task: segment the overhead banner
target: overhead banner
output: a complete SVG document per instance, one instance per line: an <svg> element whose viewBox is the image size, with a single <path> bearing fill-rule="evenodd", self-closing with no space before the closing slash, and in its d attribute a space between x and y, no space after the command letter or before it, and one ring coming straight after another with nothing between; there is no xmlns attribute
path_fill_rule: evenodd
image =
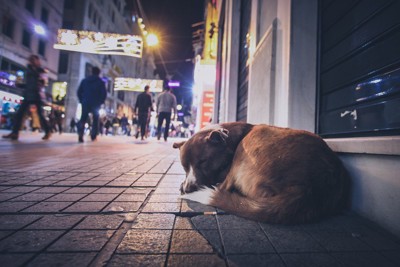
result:
<svg viewBox="0 0 400 267"><path fill-rule="evenodd" d="M143 41L141 36L131 35L126 35L111 33L107 33L88 31L81 31L62 29L58 29L57 43L52 46L56 49L80 52L99 54L116 55L123 55L141 58L142 56Z"/></svg>
<svg viewBox="0 0 400 267"><path fill-rule="evenodd" d="M126 91L130 91L143 92L146 85L150 85L150 92L158 93L163 91L163 80L152 80L148 79L130 78L116 77L114 83L114 90L117 91L122 90Z"/></svg>

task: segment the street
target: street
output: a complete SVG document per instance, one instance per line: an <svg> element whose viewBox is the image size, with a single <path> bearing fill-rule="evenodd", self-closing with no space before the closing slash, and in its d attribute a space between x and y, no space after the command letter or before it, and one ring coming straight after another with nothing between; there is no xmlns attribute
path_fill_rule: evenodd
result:
<svg viewBox="0 0 400 267"><path fill-rule="evenodd" d="M2 266L223 266L400 266L400 241L375 225L352 213L342 214L315 224L287 226L263 224L247 220L218 211L211 207L179 199L179 187L185 176L179 160L179 151L172 148L173 139L166 142L151 138L145 141L125 136L101 136L94 143L87 136L84 143L78 143L77 134L54 134L49 141L41 141L42 135L21 131L19 141L0 140L0 261Z"/></svg>

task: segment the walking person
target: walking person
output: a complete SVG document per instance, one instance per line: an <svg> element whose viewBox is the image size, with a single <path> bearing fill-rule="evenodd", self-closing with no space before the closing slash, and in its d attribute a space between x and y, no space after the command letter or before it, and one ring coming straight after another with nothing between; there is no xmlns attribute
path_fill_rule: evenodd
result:
<svg viewBox="0 0 400 267"><path fill-rule="evenodd" d="M149 119L149 115L152 109L152 100L150 92L150 88L147 84L144 88L144 92L143 92L138 95L135 107L135 113L138 114L139 127L140 127L141 140L144 140L145 135L146 136L148 120ZM139 131L136 135L137 138L138 136Z"/></svg>
<svg viewBox="0 0 400 267"><path fill-rule="evenodd" d="M36 106L37 112L39 116L41 127L45 130L45 135L41 138L44 140L48 140L51 135L51 131L43 112L43 105L42 98L40 93L42 88L46 82L45 79L46 71L41 66L40 58L36 55L31 55L28 59L28 64L26 72L26 82L23 95L24 99L17 112L15 116L11 134L5 135L1 137L13 140L18 140L19 135L19 131L25 114L29 109L31 105Z"/></svg>
<svg viewBox="0 0 400 267"><path fill-rule="evenodd" d="M78 89L78 98L82 106L82 114L80 120L77 125L78 129L78 140L81 144L83 142L84 128L87 121L89 113L92 113L93 120L91 129L90 134L92 141L95 141L97 137L99 129L99 111L102 104L104 103L107 96L107 93L104 82L102 80L99 76L101 70L97 67L92 67L92 75L82 80L80 85Z"/></svg>
<svg viewBox="0 0 400 267"><path fill-rule="evenodd" d="M157 112L158 116L157 135L157 139L160 140L161 134L161 130L164 119L166 123L165 125L164 134L164 140L167 141L169 130L171 118L171 113L173 110L174 114L172 120L175 120L175 118L177 111L177 103L175 95L174 95L170 92L170 88L167 87L158 97L157 100Z"/></svg>

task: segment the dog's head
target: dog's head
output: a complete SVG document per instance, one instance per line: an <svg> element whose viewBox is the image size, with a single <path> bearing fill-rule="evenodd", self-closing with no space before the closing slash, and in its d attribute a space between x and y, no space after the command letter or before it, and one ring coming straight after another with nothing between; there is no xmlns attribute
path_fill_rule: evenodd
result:
<svg viewBox="0 0 400 267"><path fill-rule="evenodd" d="M230 149L228 144L229 140L229 131L223 128L218 128L216 129L203 130L192 136L187 142L174 143L172 147L180 149L180 156L182 165L186 173L186 178L181 187L181 193L183 194L192 192L197 190L202 186L211 186L220 183L224 180L231 165L234 152Z"/></svg>

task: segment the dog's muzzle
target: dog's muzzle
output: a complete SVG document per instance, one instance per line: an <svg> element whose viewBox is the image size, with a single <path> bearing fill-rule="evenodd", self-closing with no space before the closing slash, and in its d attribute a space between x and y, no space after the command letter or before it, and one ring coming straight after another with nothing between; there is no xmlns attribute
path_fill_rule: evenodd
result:
<svg viewBox="0 0 400 267"><path fill-rule="evenodd" d="M196 184L192 183L186 183L186 181L185 181L181 184L180 189L181 194L184 194L193 192L198 190L199 188L200 187Z"/></svg>

